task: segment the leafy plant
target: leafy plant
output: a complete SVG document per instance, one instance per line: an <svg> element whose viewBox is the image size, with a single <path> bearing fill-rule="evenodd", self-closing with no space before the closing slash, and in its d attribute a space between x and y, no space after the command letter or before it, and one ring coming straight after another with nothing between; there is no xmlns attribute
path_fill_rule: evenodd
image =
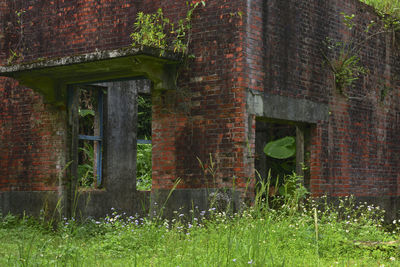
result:
<svg viewBox="0 0 400 267"><path fill-rule="evenodd" d="M138 118L137 131L137 135L139 139L144 139L151 138L152 132L151 124L152 122L152 102L151 95L138 95L137 101L138 103Z"/></svg>
<svg viewBox="0 0 400 267"><path fill-rule="evenodd" d="M327 38L324 43L326 47L331 54L337 54L337 57L333 59L329 59L327 53L323 53L323 55L334 76L334 81L335 87L340 93L345 94L345 89L352 87L354 82L359 79L360 75L366 74L369 71L360 64L360 58L358 55L358 49L357 51L350 45L344 42L335 42L329 38ZM349 27L353 27L348 21L347 24Z"/></svg>
<svg viewBox="0 0 400 267"><path fill-rule="evenodd" d="M132 46L138 47L148 46L160 49L160 56L164 54L166 50L170 50L181 53L186 56L188 55L188 49L191 39L192 21L193 13L199 5L205 6L205 1L200 1L195 3L187 2L188 10L185 18L179 20L176 24L171 22L168 18L165 17L161 8L158 9L156 13L146 14L139 12L134 25L134 32L130 35L132 39Z"/></svg>
<svg viewBox="0 0 400 267"><path fill-rule="evenodd" d="M26 11L24 10L18 10L14 12L17 18L17 25L16 27L19 32L18 37L18 41L14 43L14 48L10 48L9 50L10 54L7 60L7 64L12 64L15 60L19 59L23 59L23 53L25 48L24 35L24 30L23 26L24 22L24 18L23 16Z"/></svg>
<svg viewBox="0 0 400 267"><path fill-rule="evenodd" d="M83 163L78 165L78 178L79 184L80 186L84 186L91 187L93 184L95 179L94 178L93 164L94 162L94 149L93 145L86 142L85 142L83 147L79 147L78 150L83 153L82 154L83 159Z"/></svg>
<svg viewBox="0 0 400 267"><path fill-rule="evenodd" d="M95 114L94 110L88 109L80 109L79 107L79 116L82 117L91 116L95 116Z"/></svg>
<svg viewBox="0 0 400 267"><path fill-rule="evenodd" d="M359 1L363 2L368 5L372 6L382 15L388 15L394 18L399 19L400 19L400 1L398 0L361 0Z"/></svg>
<svg viewBox="0 0 400 267"><path fill-rule="evenodd" d="M150 144L138 144L137 147L137 186L137 190L145 191L151 189L152 181L152 145Z"/></svg>
<svg viewBox="0 0 400 267"><path fill-rule="evenodd" d="M278 159L287 159L294 156L296 152L296 147L295 138L290 136L289 136L276 140L268 142L264 148L264 151L267 156L272 157Z"/></svg>
<svg viewBox="0 0 400 267"><path fill-rule="evenodd" d="M296 142L294 137L290 136L287 136L282 138L268 142L264 148L264 153L269 157L267 163L269 167L270 171L270 176L272 176L273 184L276 184L277 188L283 184L286 176L291 175L295 171L296 165L296 161L295 157L296 151Z"/></svg>
<svg viewBox="0 0 400 267"><path fill-rule="evenodd" d="M168 45L166 39L167 34L165 29L170 23L169 19L164 17L163 12L161 8L159 8L156 13L150 14L144 14L143 12L139 12L137 16L136 21L134 25L135 32L130 35L133 40L132 45L135 46L147 46L159 48L163 50L167 49Z"/></svg>
<svg viewBox="0 0 400 267"><path fill-rule="evenodd" d="M359 79L360 76L368 73L368 69L362 66L360 62L360 52L364 44L371 39L383 34L393 33L393 45L396 41L396 34L400 29L400 0L360 0L363 2L374 7L381 19L381 23L377 23L376 21L371 21L367 26L362 26L354 21L356 17L354 14L346 14L342 12L343 20L344 24L353 35L357 32L364 32L365 36L359 41L352 39L344 42L340 41L334 41L328 37L324 42L324 45L327 51L322 53L334 76L334 80L335 88L341 93L346 95L345 90L347 88L351 88L354 82ZM371 29L375 29L375 31L371 33Z"/></svg>

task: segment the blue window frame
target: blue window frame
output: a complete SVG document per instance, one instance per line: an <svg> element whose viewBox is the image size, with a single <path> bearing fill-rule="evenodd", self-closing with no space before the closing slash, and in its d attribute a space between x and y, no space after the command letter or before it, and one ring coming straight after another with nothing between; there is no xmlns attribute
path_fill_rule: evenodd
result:
<svg viewBox="0 0 400 267"><path fill-rule="evenodd" d="M93 135L79 134L78 137L79 140L88 141L93 141L93 170L96 177L92 177L96 180L95 186L99 188L102 184L102 168L103 134L103 104L104 95L103 91L104 87L92 86L83 86L79 88L77 93L81 94L80 90L92 90L97 100L93 103L97 103L97 107L93 107L94 111L93 113L94 119L93 124L94 122L93 128L97 128L93 130Z"/></svg>

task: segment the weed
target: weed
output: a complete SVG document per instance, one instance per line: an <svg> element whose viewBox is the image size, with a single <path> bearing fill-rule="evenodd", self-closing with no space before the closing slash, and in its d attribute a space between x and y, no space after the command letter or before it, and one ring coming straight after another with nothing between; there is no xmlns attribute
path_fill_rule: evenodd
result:
<svg viewBox="0 0 400 267"><path fill-rule="evenodd" d="M137 147L137 186L136 184L137 190L149 190L151 189L152 181L152 145L150 144L138 144Z"/></svg>
<svg viewBox="0 0 400 267"><path fill-rule="evenodd" d="M275 266L283 264L289 266L304 266L359 265L363 266L396 265L400 256L395 244L398 237L399 225L397 221L393 222L388 232L382 224L382 210L378 207L355 202L352 197L343 198L335 205L327 202L326 198L312 199L299 203L296 211L290 214L280 209L267 209L261 205L253 207L236 214L231 214L214 210L202 211L197 215L194 208L191 220L184 220L185 215L176 210L174 218L161 220L130 216L114 209L104 219L96 220L92 219L79 223L72 219L63 220L57 230L49 231L36 224L9 216L0 222L0 265L34 266L39 265L83 265L87 266L108 265L166 266Z"/></svg>
<svg viewBox="0 0 400 267"><path fill-rule="evenodd" d="M132 39L132 46L138 47L142 47L146 46L153 47L160 49L160 57L164 54L166 50L171 50L174 52L182 53L184 56L188 56L188 50L191 39L192 21L193 13L199 5L205 6L205 1L200 1L195 3L187 2L188 10L185 18L180 19L177 23L172 23L169 19L165 17L161 8L158 9L157 12L150 14L145 14L141 12L138 13L134 26L135 31L130 35ZM171 35L171 38L167 38Z"/></svg>

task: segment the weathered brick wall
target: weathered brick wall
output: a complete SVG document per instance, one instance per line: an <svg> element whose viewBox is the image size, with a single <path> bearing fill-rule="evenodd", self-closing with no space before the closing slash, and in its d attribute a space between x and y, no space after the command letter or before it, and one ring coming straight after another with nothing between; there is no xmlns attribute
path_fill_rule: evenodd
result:
<svg viewBox="0 0 400 267"><path fill-rule="evenodd" d="M58 176L65 163L65 133L63 111L55 110L44 104L41 96L30 89L18 85L16 81L6 78L0 78L0 191L39 191L56 190L58 186ZM10 55L10 50L15 48L9 44L16 44L18 32L15 22L16 17L15 10L19 10L15 1L0 1L0 63L5 65Z"/></svg>
<svg viewBox="0 0 400 267"><path fill-rule="evenodd" d="M7 24L5 40L9 48L14 48L19 39L20 25L17 21L18 17L14 11L23 11L22 17L22 25L23 31L22 44L19 50L24 56L24 61L30 61L41 58L58 57L92 52L96 49L111 49L129 45L130 41L129 34L132 30L132 26L137 10L141 5L141 1L129 1L125 0L113 1L99 1L95 0L89 1L78 0L74 1L24 1L2 0L2 4L7 6L10 10L5 17Z"/></svg>
<svg viewBox="0 0 400 267"><path fill-rule="evenodd" d="M326 37L341 39L351 37L342 23L340 12L357 14L360 21L366 22L376 18L372 11L354 0L311 1L247 0L227 1L226 0L207 1L207 6L195 11L191 49L196 58L181 71L178 91L153 94L153 189L171 188L177 177L182 179L181 188L198 187L231 186L234 176L238 186L245 187L248 178L254 176L254 155L255 116L246 109L246 90L251 89L269 94L309 100L329 105L330 111L329 121L320 121L313 129L311 152L311 189L315 196L326 192L332 195L354 194L361 195L397 195L398 153L400 148L396 141L399 132L398 83L399 63L387 37L373 38L362 52L362 64L370 68L370 73L358 81L355 88L349 92L349 99L334 91L331 72L326 66L320 50L322 42ZM66 56L128 46L131 41L129 37L137 11L153 12L161 6L166 16L174 20L184 17L187 9L185 1L178 0L168 1L151 0L133 1L22 1L2 0L0 4L0 60L3 65L20 39L18 20L15 11L24 11L22 28L24 33L20 50L26 62L41 58ZM11 190L35 190L48 188L44 180L49 179L54 182L60 170L59 162L65 161L65 140L64 111L55 112L50 106L43 104L41 97L28 89L16 86L11 80L3 79L0 86L1 97L0 114L1 152L0 187ZM381 101L382 78L391 87L387 96ZM204 172L199 165L198 157L207 169L210 165L210 155L214 163L215 176L211 171ZM35 147L28 146L35 139ZM43 122L37 127L38 120Z"/></svg>
<svg viewBox="0 0 400 267"><path fill-rule="evenodd" d="M191 51L197 56L194 61L189 62L190 69L183 69L180 76L179 91L154 95L153 124L153 188L171 188L174 181L178 178L182 178L181 188L200 187L231 186L233 177L237 177L236 184L245 187L247 177L251 176L253 169L245 161L247 120L242 116L245 112L245 88L244 51L245 43L243 18L237 12L246 12L245 1L209 1L206 7L197 10L194 19ZM37 1L8 1L0 1L10 8L6 20L10 22L10 27L1 29L7 33L3 39L5 44L2 50L6 57L10 56L7 48L13 48L18 40L19 25L14 11L20 10L24 11L22 28L24 33L21 51L24 61L92 52L96 50L111 49L127 46L132 42L129 37L137 11L154 12L159 7L163 8L165 15L175 21L186 16L187 8L185 1L157 1L153 0L139 1L55 1L48 3ZM197 157L203 162L205 167L210 166L210 155L215 165L216 174L204 173L200 166ZM23 107L40 101L26 98L21 104L24 113L29 111ZM50 111L47 106L42 106L42 116L49 116ZM7 110L6 114L12 121L17 121L15 114ZM20 128L28 135L33 131L30 127ZM15 141L11 136L4 136L5 143ZM9 169L8 173L15 173L14 169ZM33 180L38 178L34 175L29 175ZM8 86L7 91L15 91Z"/></svg>
<svg viewBox="0 0 400 267"><path fill-rule="evenodd" d="M244 53L245 42L243 29L244 23L238 12L244 12L246 8L243 1L207 1L207 6L196 11L193 27L193 37L191 50L196 57L194 61L189 62L189 69L183 69L179 83L180 89L176 92L168 93L161 98L166 105L155 105L153 112L153 141L155 145L153 149L153 188L171 188L175 179L182 178L179 188L200 187L232 187L232 182L234 178L237 186L245 187L248 177L252 176L252 169L248 169L245 159L246 152L246 127L245 114ZM165 8L167 16L172 12L176 12L183 17L182 11L176 10L185 10L185 3L181 1L169 1ZM213 170L203 170L199 163L198 158L203 164L205 169L211 168L213 161Z"/></svg>
<svg viewBox="0 0 400 267"><path fill-rule="evenodd" d="M16 58L14 62L22 60L26 62L42 58L48 58L92 52L98 49L111 49L129 45L129 34L136 9L131 1L6 1L0 1L0 64L6 64L10 56L10 49L22 54L23 58ZM58 109L44 103L43 98L32 90L18 85L14 80L2 78L0 84L0 190L5 191L30 191L57 190L59 183L58 179L66 165L68 149L67 144L66 111ZM16 12L22 12L22 16L18 17ZM135 1L135 6L139 5L140 1ZM21 38L21 29L23 33Z"/></svg>
<svg viewBox="0 0 400 267"><path fill-rule="evenodd" d="M5 47L6 43L4 36L5 36L4 30L6 26L7 22L6 15L8 12L8 7L6 3L4 2L0 2L0 61L3 63L6 57L6 51Z"/></svg>
<svg viewBox="0 0 400 267"><path fill-rule="evenodd" d="M372 20L377 21L377 17L370 8L354 0L336 1L276 1L264 2L264 24L265 56L264 60L266 77L264 86L265 94L280 95L328 104L330 112L329 120L317 124L312 133L311 160L311 190L314 195L328 194L334 196L353 194L360 196L398 196L399 151L400 147L397 140L399 136L399 100L398 96L399 84L398 74L400 70L399 59L395 49L391 46L392 40L388 35L380 35L369 40L360 52L361 64L371 71L360 78L352 89L347 92L348 97L336 92L333 86L333 76L324 60L321 51L323 47L322 43L326 37L338 40L363 40L368 35L360 31L353 37L343 24L341 12L356 15L355 22L365 26ZM383 97L381 92L387 84L387 96Z"/></svg>
<svg viewBox="0 0 400 267"><path fill-rule="evenodd" d="M0 81L0 123L0 191L32 191L55 190L58 188L58 176L65 164L65 111L56 110L43 103L42 97L31 90L18 85L18 83L10 79L2 78Z"/></svg>

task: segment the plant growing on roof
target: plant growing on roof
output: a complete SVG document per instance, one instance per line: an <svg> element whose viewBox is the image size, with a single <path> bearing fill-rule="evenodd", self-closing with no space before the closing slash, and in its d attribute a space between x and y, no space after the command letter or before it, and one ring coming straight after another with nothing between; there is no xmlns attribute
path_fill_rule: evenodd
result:
<svg viewBox="0 0 400 267"><path fill-rule="evenodd" d="M197 2L186 2L188 9L186 17L181 19L176 23L172 23L169 19L165 17L161 8L158 9L156 13L146 14L142 12L138 12L134 27L134 31L130 36L132 39L132 46L137 47L142 47L147 46L160 49L160 55L164 54L167 49L176 52L181 53L185 56L188 56L188 48L191 40L192 22L193 13L200 5L205 6L205 1L201 1Z"/></svg>

